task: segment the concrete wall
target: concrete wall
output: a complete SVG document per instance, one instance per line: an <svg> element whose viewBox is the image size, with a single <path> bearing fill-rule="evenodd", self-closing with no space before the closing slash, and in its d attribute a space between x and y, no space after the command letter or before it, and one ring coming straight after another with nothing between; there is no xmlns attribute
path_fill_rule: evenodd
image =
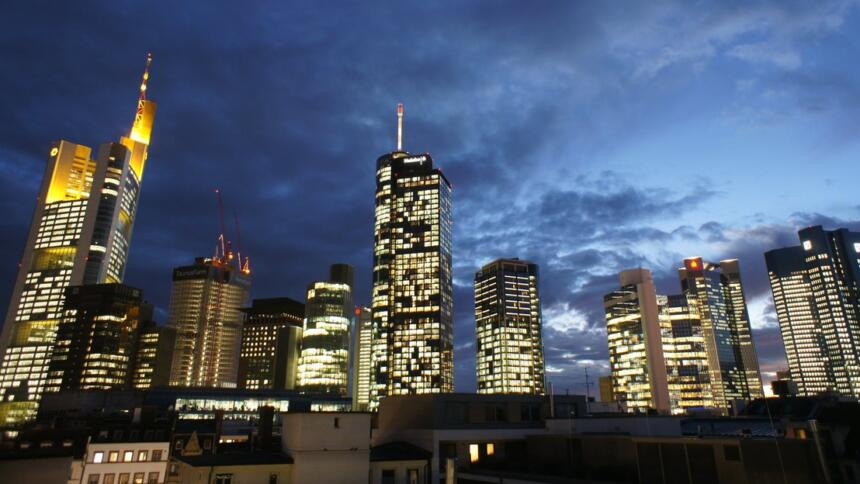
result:
<svg viewBox="0 0 860 484"><path fill-rule="evenodd" d="M343 483L368 482L370 470L370 425L371 415L366 413L355 413L334 412L330 413L282 413L282 449L294 459L292 474L292 482L299 483L325 482L334 484Z"/></svg>
<svg viewBox="0 0 860 484"><path fill-rule="evenodd" d="M271 475L277 475L277 484L291 484L295 482L326 482L324 481L293 481L291 464L250 465L234 466L194 467L179 462L179 476L173 481L182 484L210 484L215 482L216 477L220 474L231 474L233 484L268 484Z"/></svg>

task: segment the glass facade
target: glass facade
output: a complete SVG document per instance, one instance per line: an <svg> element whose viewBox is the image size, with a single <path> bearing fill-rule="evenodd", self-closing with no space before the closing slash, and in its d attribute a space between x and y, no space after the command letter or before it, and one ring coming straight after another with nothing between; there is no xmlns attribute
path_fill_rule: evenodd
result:
<svg viewBox="0 0 860 484"><path fill-rule="evenodd" d="M432 158L427 154L415 156L403 151L395 151L377 159L372 304L373 313L371 407L375 409L379 398L386 395L406 394L443 393L453 391L453 314L451 250L451 186L440 170L433 168Z"/></svg>
<svg viewBox="0 0 860 484"><path fill-rule="evenodd" d="M372 313L370 308L357 306L354 311L355 316L353 336L353 349L351 353L352 365L352 389L353 409L363 411L369 409L371 384L371 373Z"/></svg>
<svg viewBox="0 0 860 484"><path fill-rule="evenodd" d="M171 368L170 386L207 387L236 387L243 318L241 308L247 305L251 281L250 275L229 261L216 258L197 258L194 265L174 269L168 323L177 332Z"/></svg>
<svg viewBox="0 0 860 484"><path fill-rule="evenodd" d="M689 258L684 260L684 267L678 270L684 294L698 302L707 353L711 384L715 406L728 413L734 400L747 400L763 397L763 393L756 354L752 342L751 331L737 260L726 260L717 264L706 262L699 258Z"/></svg>
<svg viewBox="0 0 860 484"><path fill-rule="evenodd" d="M484 266L475 276L476 357L477 393L528 394L543 394L545 390L540 298L538 290L538 266L534 264L516 259L500 259Z"/></svg>
<svg viewBox="0 0 860 484"><path fill-rule="evenodd" d="M713 408L714 404L710 382L708 362L701 317L697 300L682 295L658 296L657 301L660 308L660 322L663 351L666 369L670 408L671 414L682 414L693 409Z"/></svg>
<svg viewBox="0 0 860 484"><path fill-rule="evenodd" d="M301 356L299 362L298 389L307 392L346 396L348 391L350 331L353 311L352 298L353 275L351 266L343 264L332 265L329 282L314 282L308 287Z"/></svg>
<svg viewBox="0 0 860 484"><path fill-rule="evenodd" d="M46 169L2 333L0 337L0 426L14 425L35 415L38 400L43 390L58 326L63 315L63 300L66 288L84 284L121 282L125 268L138 201L142 176L155 114L155 103L145 98L145 87L141 92L129 137L122 137L118 143L107 143L102 146L96 159L91 158L92 148L66 141L58 141L51 145ZM148 65L143 85L148 77Z"/></svg>
<svg viewBox="0 0 860 484"><path fill-rule="evenodd" d="M810 396L826 391L834 391L844 396L860 398L860 234L843 229L826 232L820 225L799 230L800 246L777 249L765 254L772 291L792 380L797 384L799 394Z"/></svg>
<svg viewBox="0 0 860 484"><path fill-rule="evenodd" d="M242 341L239 364L238 387L244 389L262 389L293 390L296 385L299 357L305 312L305 307L303 303L285 297L283 298L255 299L250 308L244 309L245 319L242 331Z"/></svg>

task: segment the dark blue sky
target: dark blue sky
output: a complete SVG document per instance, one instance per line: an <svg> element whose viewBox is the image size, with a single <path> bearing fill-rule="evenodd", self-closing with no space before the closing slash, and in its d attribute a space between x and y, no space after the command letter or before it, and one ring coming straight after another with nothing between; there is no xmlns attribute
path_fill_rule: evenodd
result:
<svg viewBox="0 0 860 484"><path fill-rule="evenodd" d="M472 273L482 264L499 256L528 258L540 264L548 371L558 390L584 391L584 367L594 376L608 372L601 295L617 286L617 271L639 265L653 269L661 293L679 292L675 269L683 257L740 258L765 380L784 364L762 253L769 248L797 243L796 229L813 223L859 229L857 120L860 107L860 18L856 2L776 2L430 2L351 3L295 2L6 2L0 10L0 298L7 303L51 141L60 138L93 146L122 135L131 122L145 52L155 53L149 95L159 106L126 278L158 306L164 323L172 268L212 252L218 227L213 187L222 187L227 208L241 217L243 244L254 269L253 297L286 295L301 299L309 281L323 277L332 261L355 265L358 301L369 301L375 158L394 147L395 103L406 104L405 147L412 152L430 151L454 186L456 385L461 391L474 389Z"/></svg>

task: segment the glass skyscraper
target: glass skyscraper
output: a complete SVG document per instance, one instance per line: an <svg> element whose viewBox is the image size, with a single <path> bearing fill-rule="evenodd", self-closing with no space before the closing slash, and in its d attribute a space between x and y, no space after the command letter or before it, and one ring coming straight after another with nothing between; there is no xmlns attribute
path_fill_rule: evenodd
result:
<svg viewBox="0 0 860 484"><path fill-rule="evenodd" d="M697 299L681 295L657 296L664 358L666 367L669 404L671 413L678 414L694 409L714 408L707 354L701 316Z"/></svg>
<svg viewBox="0 0 860 484"><path fill-rule="evenodd" d="M173 281L168 318L168 324L177 330L170 381L170 386L207 387L236 387L243 320L241 309L247 305L251 281L247 269L242 269L228 257L197 258L194 265L176 268L173 272Z"/></svg>
<svg viewBox="0 0 860 484"><path fill-rule="evenodd" d="M737 260L725 260L718 263L705 262L700 258L689 258L684 260L684 266L678 270L684 294L698 302L708 359L711 386L715 406L728 413L734 400L748 400L763 397L758 361L753 344L749 319Z"/></svg>
<svg viewBox="0 0 860 484"><path fill-rule="evenodd" d="M353 341L353 348L350 355L352 363L352 389L353 409L358 410L367 410L369 406L372 372L371 358L372 342L372 312L370 308L356 305L355 312L354 330L352 335Z"/></svg>
<svg viewBox="0 0 860 484"><path fill-rule="evenodd" d="M536 264L516 259L499 259L483 266L475 275L476 357L477 393L499 394L543 394L545 390L544 379L544 363L540 301L538 287L538 268Z"/></svg>
<svg viewBox="0 0 860 484"><path fill-rule="evenodd" d="M350 328L352 324L353 306L352 302L353 272L352 266L345 264L333 264L330 269L330 276L328 281L315 282L308 286L301 354L298 366L298 389L306 392L332 394L347 396L349 373Z"/></svg>
<svg viewBox="0 0 860 484"><path fill-rule="evenodd" d="M286 297L253 300L251 307L243 309L245 316L243 327L238 376L238 387L244 389L261 389L294 390L296 385L305 311L305 304Z"/></svg>
<svg viewBox="0 0 860 484"><path fill-rule="evenodd" d="M376 166L376 181L372 301L373 321L373 374L371 407L376 407L381 396L402 394L446 393L453 391L453 298L451 246L451 185L439 169L434 167L430 154L412 155L402 149L402 105L398 105L398 141L396 150L378 158Z"/></svg>
<svg viewBox="0 0 860 484"><path fill-rule="evenodd" d="M95 160L89 147L63 140L52 143L32 222L0 339L0 425L13 425L34 416L46 380L48 365L62 312L66 287L88 284L121 282L124 274L156 108L155 103L147 99L146 93L151 57L148 56L134 119L129 134L118 141L102 145Z"/></svg>
<svg viewBox="0 0 860 484"><path fill-rule="evenodd" d="M802 245L769 251L765 255L774 301L792 380L797 383L799 395L814 395L826 391L834 391L847 397L860 398L860 233L841 229L826 232L820 225L799 230L798 235Z"/></svg>

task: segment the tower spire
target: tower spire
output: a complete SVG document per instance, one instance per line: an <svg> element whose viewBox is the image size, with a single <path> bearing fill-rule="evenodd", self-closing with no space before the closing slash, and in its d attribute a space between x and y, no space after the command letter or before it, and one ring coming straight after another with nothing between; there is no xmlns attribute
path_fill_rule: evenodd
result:
<svg viewBox="0 0 860 484"><path fill-rule="evenodd" d="M147 82L149 78L149 71L152 61L153 57L151 52L147 53L145 69L142 78L142 82L140 86L139 102L145 100L146 96Z"/></svg>
<svg viewBox="0 0 860 484"><path fill-rule="evenodd" d="M403 117L403 109L404 111L403 103L398 103L397 106L397 151L402 151L402 139Z"/></svg>

